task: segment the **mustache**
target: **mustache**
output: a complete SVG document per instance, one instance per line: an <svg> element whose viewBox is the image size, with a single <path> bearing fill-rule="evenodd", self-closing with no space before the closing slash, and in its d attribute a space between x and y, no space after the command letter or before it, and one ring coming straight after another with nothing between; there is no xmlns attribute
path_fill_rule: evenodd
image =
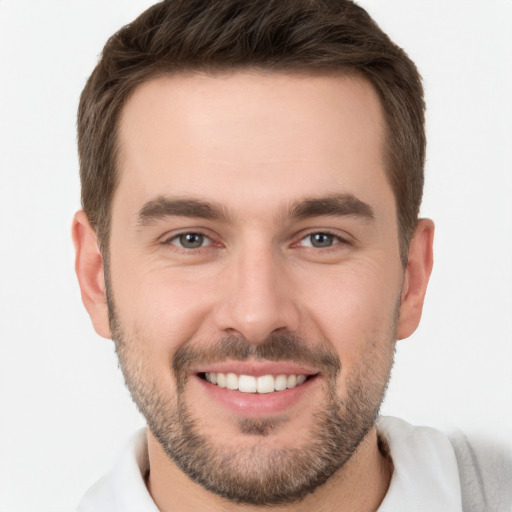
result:
<svg viewBox="0 0 512 512"><path fill-rule="evenodd" d="M191 366L209 364L226 360L245 361L249 359L275 361L291 361L307 366L316 368L327 377L335 378L341 370L341 362L336 352L322 344L312 345L296 334L289 332L276 332L268 336L263 342L256 344L249 342L245 337L232 335L221 338L203 347L198 347L189 343L182 345L175 353L172 360L172 368L179 384L184 383Z"/></svg>

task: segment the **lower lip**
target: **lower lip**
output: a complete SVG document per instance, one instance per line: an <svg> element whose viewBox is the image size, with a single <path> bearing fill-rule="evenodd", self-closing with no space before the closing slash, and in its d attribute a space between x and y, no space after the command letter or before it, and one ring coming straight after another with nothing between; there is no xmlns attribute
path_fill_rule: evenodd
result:
<svg viewBox="0 0 512 512"><path fill-rule="evenodd" d="M268 393L244 393L237 390L231 390L217 386L208 382L194 374L194 378L202 388L211 398L237 416L251 418L285 413L303 398L310 393L319 380L318 376L311 377L302 384L290 389Z"/></svg>

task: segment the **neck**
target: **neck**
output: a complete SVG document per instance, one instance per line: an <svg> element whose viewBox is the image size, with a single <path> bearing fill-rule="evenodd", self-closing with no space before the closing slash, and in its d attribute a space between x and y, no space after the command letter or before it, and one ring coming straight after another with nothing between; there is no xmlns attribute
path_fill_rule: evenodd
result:
<svg viewBox="0 0 512 512"><path fill-rule="evenodd" d="M376 430L374 427L364 439L348 462L324 484L300 501L285 505L273 506L256 506L234 503L208 491L194 482L177 467L164 452L158 442L148 429L148 447L150 466L150 471L147 482L148 489L159 510L163 512L187 512L191 510L208 510L212 512L256 512L260 510L267 512L291 511L302 512L314 510L324 512L345 512L357 510L363 512L375 512L386 494L391 478L393 470L392 462L386 451L379 444Z"/></svg>

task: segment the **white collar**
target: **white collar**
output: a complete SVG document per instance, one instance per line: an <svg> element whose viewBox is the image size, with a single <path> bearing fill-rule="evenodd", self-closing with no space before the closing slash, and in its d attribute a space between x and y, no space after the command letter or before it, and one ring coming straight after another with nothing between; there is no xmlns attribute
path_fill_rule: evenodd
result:
<svg viewBox="0 0 512 512"><path fill-rule="evenodd" d="M453 512L462 512L461 489L457 462L453 447L448 437L444 434L434 429L427 427L414 427L402 420L391 417L380 417L377 423L377 428L380 436L388 443L394 466L394 470L389 489L382 503L377 512L395 512L400 509L409 512L430 512L434 511Z"/></svg>
<svg viewBox="0 0 512 512"><path fill-rule="evenodd" d="M145 479L149 469L146 429L144 428L136 432L129 441L115 465L112 471L95 484L86 494L80 503L77 512L159 512L146 487Z"/></svg>

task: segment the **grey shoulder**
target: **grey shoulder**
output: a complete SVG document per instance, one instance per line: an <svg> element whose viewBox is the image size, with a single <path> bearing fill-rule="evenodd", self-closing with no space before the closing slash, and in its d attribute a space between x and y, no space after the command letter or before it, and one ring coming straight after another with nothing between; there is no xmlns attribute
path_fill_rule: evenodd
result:
<svg viewBox="0 0 512 512"><path fill-rule="evenodd" d="M454 432L450 437L455 453L459 469L461 484L463 508L464 512L512 512L512 447L487 439L469 437L460 432Z"/></svg>

